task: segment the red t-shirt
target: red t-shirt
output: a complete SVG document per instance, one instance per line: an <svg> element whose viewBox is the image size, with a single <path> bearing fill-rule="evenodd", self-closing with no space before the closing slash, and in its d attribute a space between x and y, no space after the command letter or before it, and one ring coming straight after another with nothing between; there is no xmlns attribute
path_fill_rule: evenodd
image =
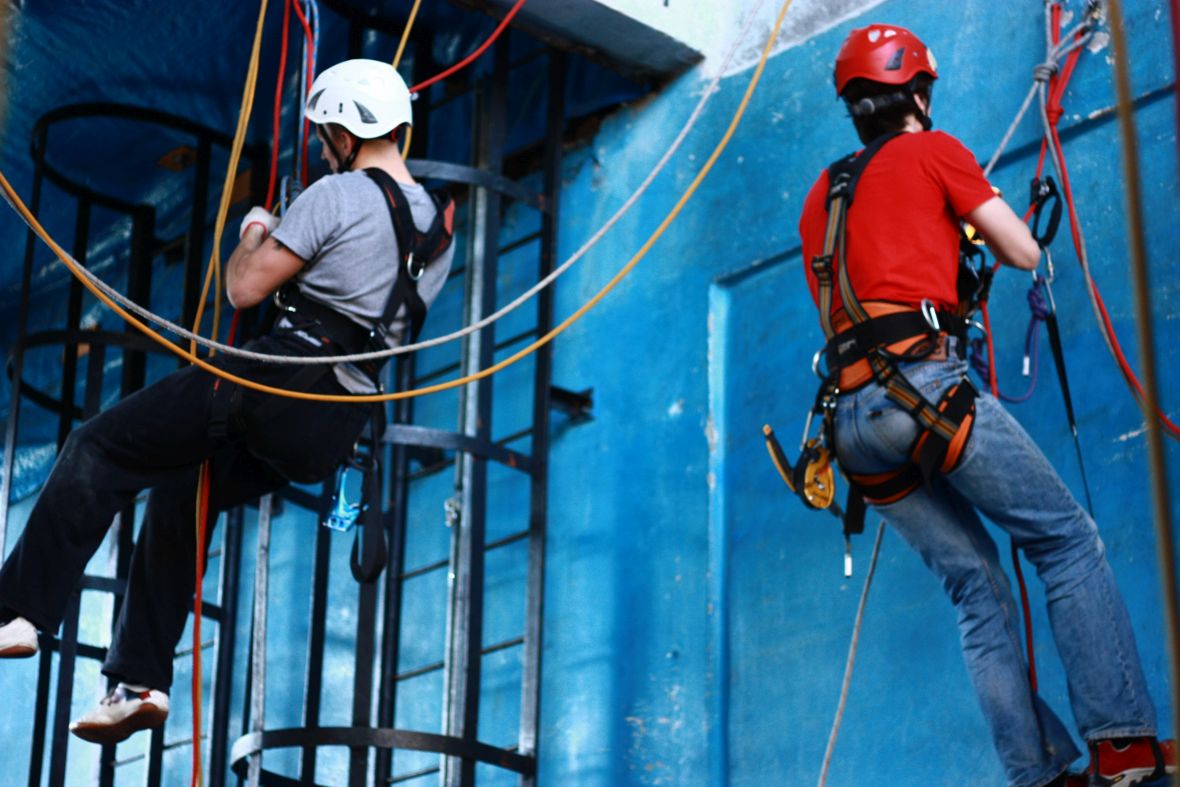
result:
<svg viewBox="0 0 1180 787"><path fill-rule="evenodd" d="M885 301L917 307L927 298L937 307L950 309L957 305L956 283L958 267L959 219L995 195L972 154L953 136L937 131L904 133L885 144L868 164L859 181L847 216L846 259L853 288L860 301ZM822 253L827 217L825 202L828 189L828 174L825 169L808 193L799 224L805 269L812 296L818 304L818 286L810 266L812 258ZM833 287L833 311L841 305L838 285Z"/></svg>

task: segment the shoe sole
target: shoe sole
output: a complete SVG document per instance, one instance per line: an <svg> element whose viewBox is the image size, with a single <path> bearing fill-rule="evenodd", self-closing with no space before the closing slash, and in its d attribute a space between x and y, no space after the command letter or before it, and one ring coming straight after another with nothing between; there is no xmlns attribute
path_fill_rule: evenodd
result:
<svg viewBox="0 0 1180 787"><path fill-rule="evenodd" d="M1153 775L1157 772L1153 769L1140 769L1124 772L1117 781L1100 775L1098 784L1111 785L1111 787L1135 787L1139 785L1148 785L1165 784L1165 780L1171 778L1172 772L1157 775Z"/></svg>
<svg viewBox="0 0 1180 787"><path fill-rule="evenodd" d="M149 703L144 703L136 712L113 724L94 724L86 725L77 723L70 725L70 732L82 740L103 745L112 745L123 741L139 730L161 727L167 718L169 712Z"/></svg>
<svg viewBox="0 0 1180 787"><path fill-rule="evenodd" d="M34 646L20 645L14 645L0 650L0 659L8 659L27 658L38 654L38 647Z"/></svg>

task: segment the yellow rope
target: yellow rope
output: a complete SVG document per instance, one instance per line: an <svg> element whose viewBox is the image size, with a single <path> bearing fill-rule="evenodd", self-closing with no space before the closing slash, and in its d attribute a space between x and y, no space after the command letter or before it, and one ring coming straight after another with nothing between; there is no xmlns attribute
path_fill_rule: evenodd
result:
<svg viewBox="0 0 1180 787"><path fill-rule="evenodd" d="M0 186L12 205L34 231L95 296L123 319L169 351L220 377L257 391L302 400L340 402L376 402L405 399L455 388L487 377L517 362L551 341L589 311L633 269L674 221L727 146L743 116L764 69L765 65L792 0L785 0L780 10L749 84L725 133L696 176L666 217L630 261L593 297L560 324L528 346L509 357L481 371L445 382L416 389L379 394L339 395L315 394L273 387L240 377L216 368L190 351L185 351L151 329L120 307L80 274L76 264L48 234L17 195L8 181L0 171Z"/></svg>
<svg viewBox="0 0 1180 787"><path fill-rule="evenodd" d="M227 171L216 220L211 255L198 305L193 332L199 334L211 281L216 283L212 335L215 339L218 335L221 306L221 270L220 247L226 219L237 175L237 170L252 110L259 66L262 37L268 0L261 0L252 51L236 129L231 148ZM189 354L196 354L196 341L190 341ZM201 209L198 205L193 210Z"/></svg>
<svg viewBox="0 0 1180 787"><path fill-rule="evenodd" d="M410 146L412 137L412 125L406 125L405 135L400 153L404 161L407 157Z"/></svg>
<svg viewBox="0 0 1180 787"><path fill-rule="evenodd" d="M392 63L393 66L396 70L400 64L410 33L415 21L421 2L421 0L415 0L402 35Z"/></svg>
<svg viewBox="0 0 1180 787"><path fill-rule="evenodd" d="M418 12L422 0L415 0L397 48L395 56L392 62L394 69L398 68ZM412 126L407 126L402 147L400 152L403 159L407 157L412 137Z"/></svg>

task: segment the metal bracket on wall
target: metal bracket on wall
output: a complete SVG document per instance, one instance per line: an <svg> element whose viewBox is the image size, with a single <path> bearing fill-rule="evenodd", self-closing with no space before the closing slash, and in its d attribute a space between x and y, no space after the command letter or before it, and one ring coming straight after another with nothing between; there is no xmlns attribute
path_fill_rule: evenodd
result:
<svg viewBox="0 0 1180 787"><path fill-rule="evenodd" d="M593 420L593 388L587 388L580 391L574 391L557 386L550 386L550 402L551 408L569 416L572 423L582 423Z"/></svg>

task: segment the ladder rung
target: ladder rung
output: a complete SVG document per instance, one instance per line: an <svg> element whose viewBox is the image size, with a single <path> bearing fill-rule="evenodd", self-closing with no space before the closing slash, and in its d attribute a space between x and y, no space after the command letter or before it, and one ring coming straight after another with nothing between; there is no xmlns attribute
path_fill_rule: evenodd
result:
<svg viewBox="0 0 1180 787"><path fill-rule="evenodd" d="M434 766L416 771L409 772L390 777L387 781L388 784L392 784L404 782L439 772L441 768Z"/></svg>

